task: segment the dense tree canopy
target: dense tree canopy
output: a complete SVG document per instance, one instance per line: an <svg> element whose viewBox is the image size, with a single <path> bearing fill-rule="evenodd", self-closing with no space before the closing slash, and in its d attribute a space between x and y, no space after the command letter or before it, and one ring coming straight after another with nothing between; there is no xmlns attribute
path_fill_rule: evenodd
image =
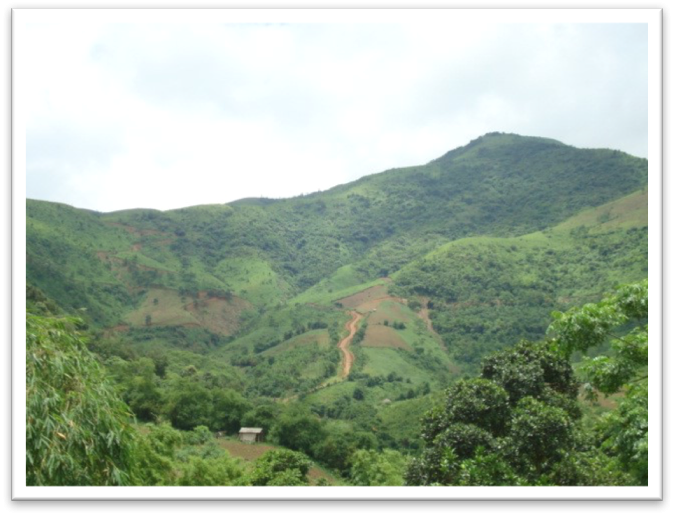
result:
<svg viewBox="0 0 674 515"><path fill-rule="evenodd" d="M562 449L573 449L573 421L580 416L574 399L576 387L570 365L567 360L547 350L544 345L523 341L514 347L496 354L485 361L480 378L459 381L448 390L445 404L435 408L425 417L422 435L426 447L421 457L413 462L407 473L408 484L536 484L545 475L554 474L554 467L563 457Z"/></svg>
<svg viewBox="0 0 674 515"><path fill-rule="evenodd" d="M483 377L461 381L449 388L445 404L434 409L425 417L422 436L426 446L419 458L413 460L405 475L407 483L413 485L480 485L484 486L560 484L579 485L621 484L626 477L612 473L608 460L594 449L577 424L580 414L574 392L574 382L567 359L550 352L541 344L522 342L513 348L496 354L483 368ZM603 466L599 471L581 466L586 461L602 462ZM494 373L495 362L500 365L498 374Z"/></svg>

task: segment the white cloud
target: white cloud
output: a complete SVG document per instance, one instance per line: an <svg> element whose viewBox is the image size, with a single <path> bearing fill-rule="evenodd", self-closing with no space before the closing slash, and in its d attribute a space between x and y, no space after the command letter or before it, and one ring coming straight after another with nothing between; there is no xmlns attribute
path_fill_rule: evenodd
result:
<svg viewBox="0 0 674 515"><path fill-rule="evenodd" d="M27 146L27 193L30 198L41 198L104 211L136 207L172 208L205 203L220 203L251 196L286 197L322 189L394 167L422 164L488 131L503 131L550 137L578 146L614 147L645 157L647 141L647 110L646 27L625 25L357 24L338 25L98 24L31 26L31 48L21 57L30 65Z"/></svg>

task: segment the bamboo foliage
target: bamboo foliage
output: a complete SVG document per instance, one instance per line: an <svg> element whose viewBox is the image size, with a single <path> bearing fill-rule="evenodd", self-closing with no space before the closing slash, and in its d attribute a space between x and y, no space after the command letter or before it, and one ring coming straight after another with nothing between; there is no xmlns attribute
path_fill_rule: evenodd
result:
<svg viewBox="0 0 674 515"><path fill-rule="evenodd" d="M128 471L133 457L134 431L130 424L130 414L126 405L118 398L100 366L88 349L76 328L79 320L71 318L52 318L27 314L26 360L26 482L30 486L47 485L55 486L72 485L124 485L130 482Z"/></svg>

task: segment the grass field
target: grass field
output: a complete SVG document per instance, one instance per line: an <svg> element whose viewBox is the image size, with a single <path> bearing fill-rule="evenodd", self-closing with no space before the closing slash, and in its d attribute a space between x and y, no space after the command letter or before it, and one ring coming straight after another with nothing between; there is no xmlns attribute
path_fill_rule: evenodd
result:
<svg viewBox="0 0 674 515"><path fill-rule="evenodd" d="M253 257L245 258L230 258L219 262L213 273L230 290L235 294L247 300L257 306L264 306L286 300L291 287L274 272L267 261Z"/></svg>
<svg viewBox="0 0 674 515"><path fill-rule="evenodd" d="M361 350L366 355L367 361L363 368L363 372L373 376L387 376L393 372L400 375L404 378L410 380L412 384L417 385L422 383L428 380L428 374L408 362L402 358L399 352L406 352L390 348L380 348L366 347Z"/></svg>
<svg viewBox="0 0 674 515"><path fill-rule="evenodd" d="M595 208L586 210L556 226L553 230L558 231L567 230L582 226L589 227L591 232L603 232L617 228L628 229L634 227L643 227L648 225L648 190L645 189Z"/></svg>

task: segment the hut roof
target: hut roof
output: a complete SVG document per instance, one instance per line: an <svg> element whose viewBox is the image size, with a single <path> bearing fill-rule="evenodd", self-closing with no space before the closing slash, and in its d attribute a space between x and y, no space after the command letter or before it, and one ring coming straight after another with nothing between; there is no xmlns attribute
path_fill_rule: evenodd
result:
<svg viewBox="0 0 674 515"><path fill-rule="evenodd" d="M263 428L256 428L242 427L239 432L239 434L244 433L249 433L258 434L263 432Z"/></svg>

